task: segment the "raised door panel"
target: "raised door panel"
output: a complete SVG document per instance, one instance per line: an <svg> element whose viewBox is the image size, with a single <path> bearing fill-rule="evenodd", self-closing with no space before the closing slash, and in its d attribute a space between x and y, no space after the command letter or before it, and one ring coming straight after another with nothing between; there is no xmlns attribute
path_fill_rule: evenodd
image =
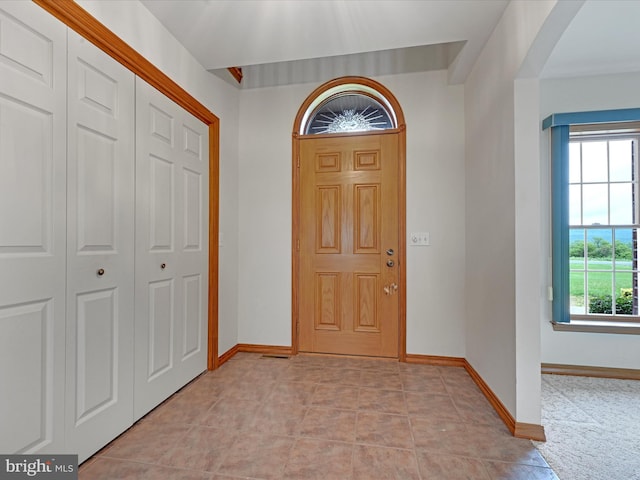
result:
<svg viewBox="0 0 640 480"><path fill-rule="evenodd" d="M54 380L56 376L54 370L54 357L59 346L55 344L54 329L54 305L51 299L44 300L0 307L0 355L3 360L0 364L0 378L11 383L3 383L2 406L0 417L3 432L12 432L12 435L0 435L0 451L17 453L38 451L53 440L54 407L62 408L54 403ZM19 369L19 377L15 372Z"/></svg>
<svg viewBox="0 0 640 480"><path fill-rule="evenodd" d="M206 349L208 266L208 231L206 227L208 218L208 128L142 80L137 79L136 90L137 145L136 158L136 213L138 220L136 224L136 326L135 417L139 418L197 375L206 369Z"/></svg>
<svg viewBox="0 0 640 480"><path fill-rule="evenodd" d="M322 185L317 187L315 205L317 209L315 214L316 222L316 253L341 253L341 247L342 189L342 185Z"/></svg>
<svg viewBox="0 0 640 480"><path fill-rule="evenodd" d="M65 268L66 116L66 28L32 2L0 1L0 386L0 451L4 453L53 453L64 451L64 408L65 288L63 277Z"/></svg>
<svg viewBox="0 0 640 480"><path fill-rule="evenodd" d="M173 279L150 282L149 287L149 308L148 323L149 327L148 342L148 368L147 381L153 381L165 373L170 372L174 362L173 346L175 334L174 296Z"/></svg>
<svg viewBox="0 0 640 480"><path fill-rule="evenodd" d="M0 144L0 194L3 200L0 204L0 253L8 255L17 254L51 254L53 236L52 199L54 185L54 159L52 155L52 129L54 119L50 112L44 112L35 105L24 104L19 99L0 97L0 133L3 140Z"/></svg>
<svg viewBox="0 0 640 480"><path fill-rule="evenodd" d="M184 218L182 239L183 243L182 247L184 251L202 251L202 236L203 226L202 208L203 198L202 194L203 178L201 173L184 168L183 173L184 211Z"/></svg>
<svg viewBox="0 0 640 480"><path fill-rule="evenodd" d="M342 316L340 308L342 304L340 296L341 296L340 272L324 272L316 274L316 287L315 326L315 330L330 330L339 331L341 328L341 320Z"/></svg>
<svg viewBox="0 0 640 480"><path fill-rule="evenodd" d="M75 392L76 396L75 423L81 424L104 411L118 401L118 381L117 369L119 361L117 332L118 330L117 291L115 288L99 291L94 291L77 295L76 315L77 325L77 374Z"/></svg>
<svg viewBox="0 0 640 480"><path fill-rule="evenodd" d="M353 215L355 232L354 237L355 243L353 246L354 253L379 254L380 250L381 227L380 188L380 184L358 184L354 186L354 211Z"/></svg>
<svg viewBox="0 0 640 480"><path fill-rule="evenodd" d="M170 252L174 250L174 242L175 182L174 165L171 160L153 155L148 156L148 181L144 182L149 190L148 195L149 200L147 217L149 224L149 251L156 252Z"/></svg>
<svg viewBox="0 0 640 480"><path fill-rule="evenodd" d="M79 453L80 461L88 457L133 423L133 374L134 294L134 166L134 77L132 73L74 32L69 32L68 55L68 101L67 278L67 334L66 423L67 449Z"/></svg>
<svg viewBox="0 0 640 480"><path fill-rule="evenodd" d="M356 312L354 326L354 331L380 333L378 309L378 297L380 290L379 275L363 274L355 274L355 280L354 303Z"/></svg>
<svg viewBox="0 0 640 480"><path fill-rule="evenodd" d="M181 356L182 360L186 360L190 356L199 354L202 351L204 343L203 333L204 327L203 323L205 319L202 309L204 303L203 298L203 292L207 290L202 285L202 275L198 274L183 276L184 305L183 306L183 336L181 352Z"/></svg>
<svg viewBox="0 0 640 480"><path fill-rule="evenodd" d="M79 124L76 128L77 173L76 182L76 237L77 254L82 254L115 252L116 248L117 226L117 212L118 174L117 140L106 135L98 133Z"/></svg>

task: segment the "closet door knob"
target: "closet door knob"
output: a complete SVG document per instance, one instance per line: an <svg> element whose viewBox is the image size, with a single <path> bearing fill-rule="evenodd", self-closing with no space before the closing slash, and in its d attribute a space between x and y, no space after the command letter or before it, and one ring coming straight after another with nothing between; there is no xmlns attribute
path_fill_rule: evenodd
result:
<svg viewBox="0 0 640 480"><path fill-rule="evenodd" d="M163 271L166 267L166 264L164 263L163 262L160 266Z"/></svg>
<svg viewBox="0 0 640 480"><path fill-rule="evenodd" d="M101 268L97 270L97 275L99 276L103 276L105 272L106 271L102 268Z"/></svg>

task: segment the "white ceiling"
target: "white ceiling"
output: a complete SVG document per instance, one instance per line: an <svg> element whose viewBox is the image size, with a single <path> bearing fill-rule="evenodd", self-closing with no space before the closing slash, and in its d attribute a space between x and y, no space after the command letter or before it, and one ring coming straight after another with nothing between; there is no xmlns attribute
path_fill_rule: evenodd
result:
<svg viewBox="0 0 640 480"><path fill-rule="evenodd" d="M243 67L245 88L303 81L316 81L315 71L321 62L324 70L330 62L340 74L368 74L401 73L418 69L450 68L450 80L454 83L462 83L508 4L508 0L141 0L144 4L207 70L218 73L233 65ZM382 64L387 70L379 73L369 70Z"/></svg>
<svg viewBox="0 0 640 480"><path fill-rule="evenodd" d="M244 75L242 88L322 81L344 75L363 75L370 76L449 68L449 81L454 84L463 83L510 0L140 0L206 69L237 85L225 69L232 66L242 66ZM640 71L640 0L586 0L557 43L541 72L541 77L547 78ZM583 0L559 0L567 2Z"/></svg>
<svg viewBox="0 0 640 480"><path fill-rule="evenodd" d="M545 78L595 75L607 73L616 73L640 71L640 0L587 0L569 25L545 64L541 76Z"/></svg>

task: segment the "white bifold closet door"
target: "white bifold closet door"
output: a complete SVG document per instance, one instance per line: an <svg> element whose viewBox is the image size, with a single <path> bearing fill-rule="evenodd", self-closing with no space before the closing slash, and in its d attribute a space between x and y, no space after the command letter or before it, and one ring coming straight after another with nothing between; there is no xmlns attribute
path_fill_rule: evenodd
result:
<svg viewBox="0 0 640 480"><path fill-rule="evenodd" d="M136 78L136 272L135 285L136 307L135 350L135 420L140 417L206 369L207 351L208 251L208 127L141 79Z"/></svg>
<svg viewBox="0 0 640 480"><path fill-rule="evenodd" d="M67 272L66 414L66 435L67 451L79 453L81 460L117 436L133 423L134 251L135 154L135 75L74 32L69 29L68 48Z"/></svg>
<svg viewBox="0 0 640 480"><path fill-rule="evenodd" d="M135 421L207 368L208 256L208 127L32 2L0 0L0 453L77 453L81 462L112 440Z"/></svg>
<svg viewBox="0 0 640 480"><path fill-rule="evenodd" d="M60 412L64 403L65 351L65 283L66 99L66 27L30 1L1 1L0 9L0 453L57 453L64 449L64 419Z"/></svg>

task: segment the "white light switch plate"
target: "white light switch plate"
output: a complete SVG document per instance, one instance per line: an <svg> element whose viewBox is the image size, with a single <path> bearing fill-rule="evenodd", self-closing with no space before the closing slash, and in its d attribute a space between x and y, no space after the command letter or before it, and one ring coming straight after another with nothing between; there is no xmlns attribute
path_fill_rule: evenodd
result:
<svg viewBox="0 0 640 480"><path fill-rule="evenodd" d="M430 246L430 236L429 232L414 232L409 234L409 246Z"/></svg>

